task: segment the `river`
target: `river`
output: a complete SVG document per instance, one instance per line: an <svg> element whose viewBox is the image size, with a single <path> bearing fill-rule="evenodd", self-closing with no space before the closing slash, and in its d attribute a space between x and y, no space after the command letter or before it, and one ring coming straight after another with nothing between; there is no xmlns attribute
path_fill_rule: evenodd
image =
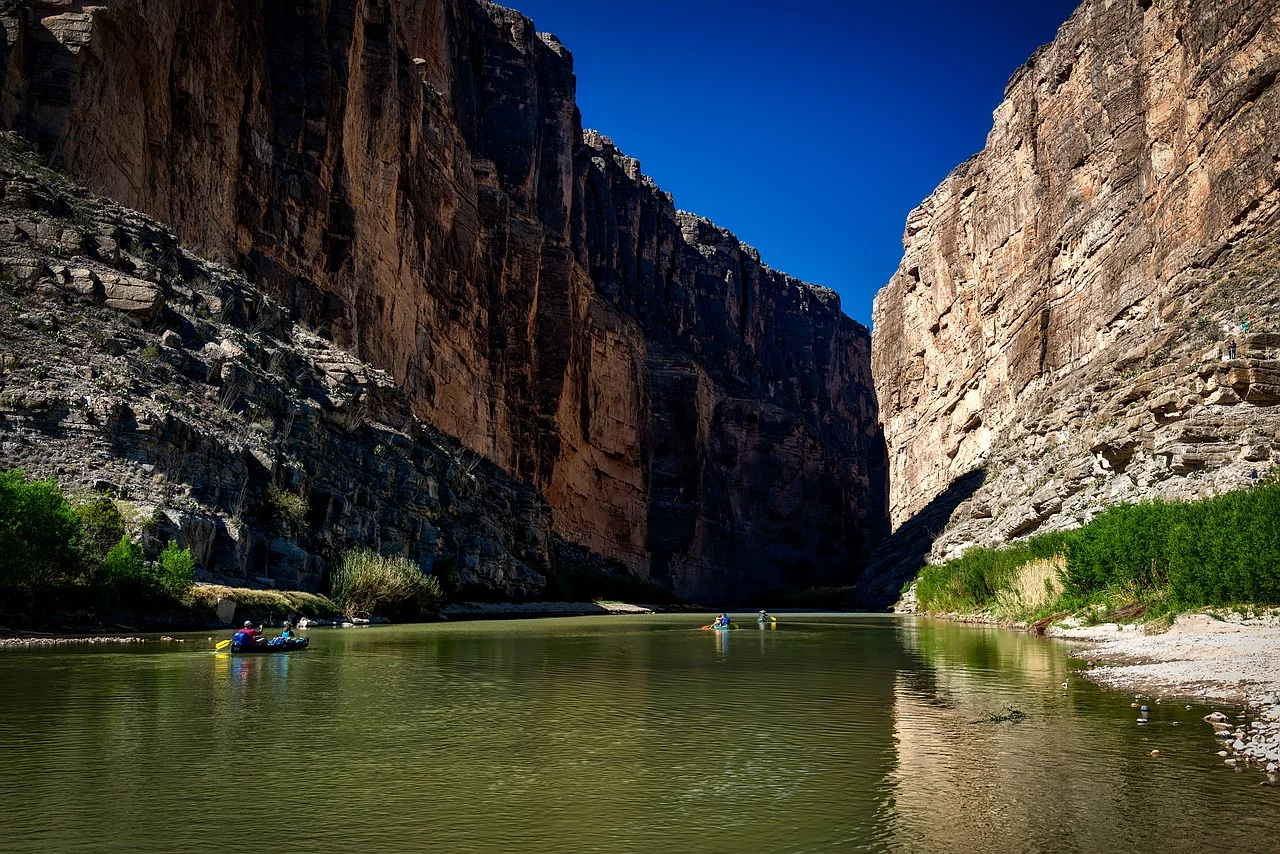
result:
<svg viewBox="0 0 1280 854"><path fill-rule="evenodd" d="M697 614L441 624L314 631L311 650L284 656L215 655L208 633L178 636L186 642L0 651L0 850L7 852L155 852L251 850L617 852L893 850L1017 852L1272 849L1280 790L1259 785L1263 775L1224 767L1201 716L1209 709L1151 700L1150 723L1138 724L1132 696L1101 690L1079 677L1062 644L1003 630L896 617L783 615L775 628L704 633ZM986 721L1009 706L1026 713L1021 721Z"/></svg>

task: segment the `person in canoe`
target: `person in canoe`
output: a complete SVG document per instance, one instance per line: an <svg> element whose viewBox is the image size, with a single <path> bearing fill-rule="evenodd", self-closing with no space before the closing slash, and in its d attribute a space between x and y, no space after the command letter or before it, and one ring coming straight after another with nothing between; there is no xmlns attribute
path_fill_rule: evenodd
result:
<svg viewBox="0 0 1280 854"><path fill-rule="evenodd" d="M759 623L766 623L773 619L767 612L765 609L761 609L758 616L757 621Z"/></svg>
<svg viewBox="0 0 1280 854"><path fill-rule="evenodd" d="M730 617L725 613L721 613L718 617L715 625L722 628L730 628Z"/></svg>
<svg viewBox="0 0 1280 854"><path fill-rule="evenodd" d="M232 640L233 645L239 647L254 645L264 642L265 638L262 633L261 627L255 629L250 621L245 621L243 628L235 634Z"/></svg>
<svg viewBox="0 0 1280 854"><path fill-rule="evenodd" d="M293 630L293 623L290 621L286 621L280 636L282 639L291 640L297 639L297 636Z"/></svg>

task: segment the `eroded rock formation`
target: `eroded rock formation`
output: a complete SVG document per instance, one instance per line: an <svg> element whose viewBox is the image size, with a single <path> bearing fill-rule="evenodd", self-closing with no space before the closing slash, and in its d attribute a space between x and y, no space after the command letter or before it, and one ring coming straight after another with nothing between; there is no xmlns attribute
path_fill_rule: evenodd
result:
<svg viewBox="0 0 1280 854"><path fill-rule="evenodd" d="M1049 44L1012 77L983 152L956 169L907 220L904 262L874 304L873 362L889 454L892 525L900 529L923 511L930 518L923 553L940 560L976 542L992 544L1040 530L1080 524L1109 502L1202 495L1245 485L1280 461L1279 336L1280 313L1277 212L1280 207L1280 6L1269 0L1194 0L1182 3L1086 0ZM863 584L864 600L886 605L920 564L888 555ZM898 557L922 552L898 543ZM1237 359L1226 351L1231 338L1238 339Z"/></svg>
<svg viewBox="0 0 1280 854"><path fill-rule="evenodd" d="M310 329L395 376L416 416L480 453L546 496L556 533L688 596L745 595L755 590L849 582L857 575L885 522L883 448L871 378L869 333L842 313L836 295L766 268L755 251L705 220L683 213L607 139L580 127L569 51L517 13L475 0L277 2L193 0L7 3L0 3L5 30L3 123L33 140L52 162L108 196L171 224L185 242L242 270Z"/></svg>
<svg viewBox="0 0 1280 854"><path fill-rule="evenodd" d="M369 547L410 556L465 596L537 597L559 574L607 573L553 535L550 508L538 493L413 417L406 397L391 378L290 321L281 307L235 273L186 252L168 230L144 216L94 197L38 164L10 134L0 138L0 466L56 479L76 499L99 492L121 501L127 519L153 552L174 536L197 557L201 580L313 590L342 550Z"/></svg>

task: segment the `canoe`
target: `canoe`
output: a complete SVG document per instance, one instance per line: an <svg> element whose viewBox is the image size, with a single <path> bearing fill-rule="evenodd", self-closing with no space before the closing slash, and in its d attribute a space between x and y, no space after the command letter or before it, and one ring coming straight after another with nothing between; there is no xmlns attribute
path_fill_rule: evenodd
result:
<svg viewBox="0 0 1280 854"><path fill-rule="evenodd" d="M737 627L733 625L725 626L719 625L715 625L711 627L718 631L726 631L732 629Z"/></svg>
<svg viewBox="0 0 1280 854"><path fill-rule="evenodd" d="M229 650L234 653L253 654L285 653L302 649L306 649L309 643L309 636L295 639L284 639L276 638L262 644L244 645L233 644Z"/></svg>

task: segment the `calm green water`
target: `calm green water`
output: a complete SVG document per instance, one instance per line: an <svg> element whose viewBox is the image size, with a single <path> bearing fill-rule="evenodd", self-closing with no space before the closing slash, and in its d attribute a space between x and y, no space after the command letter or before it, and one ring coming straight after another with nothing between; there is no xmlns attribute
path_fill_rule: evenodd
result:
<svg viewBox="0 0 1280 854"><path fill-rule="evenodd" d="M1062 646L1016 633L886 617L784 617L774 631L699 632L697 616L646 616L315 631L310 651L285 657L215 656L205 633L181 644L0 652L0 848L3 852L280 850L324 846L346 851L686 852L703 850L1122 851L1274 850L1280 789L1259 787L1260 774L1225 769L1197 709L1158 705L1148 726L1137 726L1130 696L1104 692L1073 676ZM1031 715L1021 723L972 723L1008 704Z"/></svg>

